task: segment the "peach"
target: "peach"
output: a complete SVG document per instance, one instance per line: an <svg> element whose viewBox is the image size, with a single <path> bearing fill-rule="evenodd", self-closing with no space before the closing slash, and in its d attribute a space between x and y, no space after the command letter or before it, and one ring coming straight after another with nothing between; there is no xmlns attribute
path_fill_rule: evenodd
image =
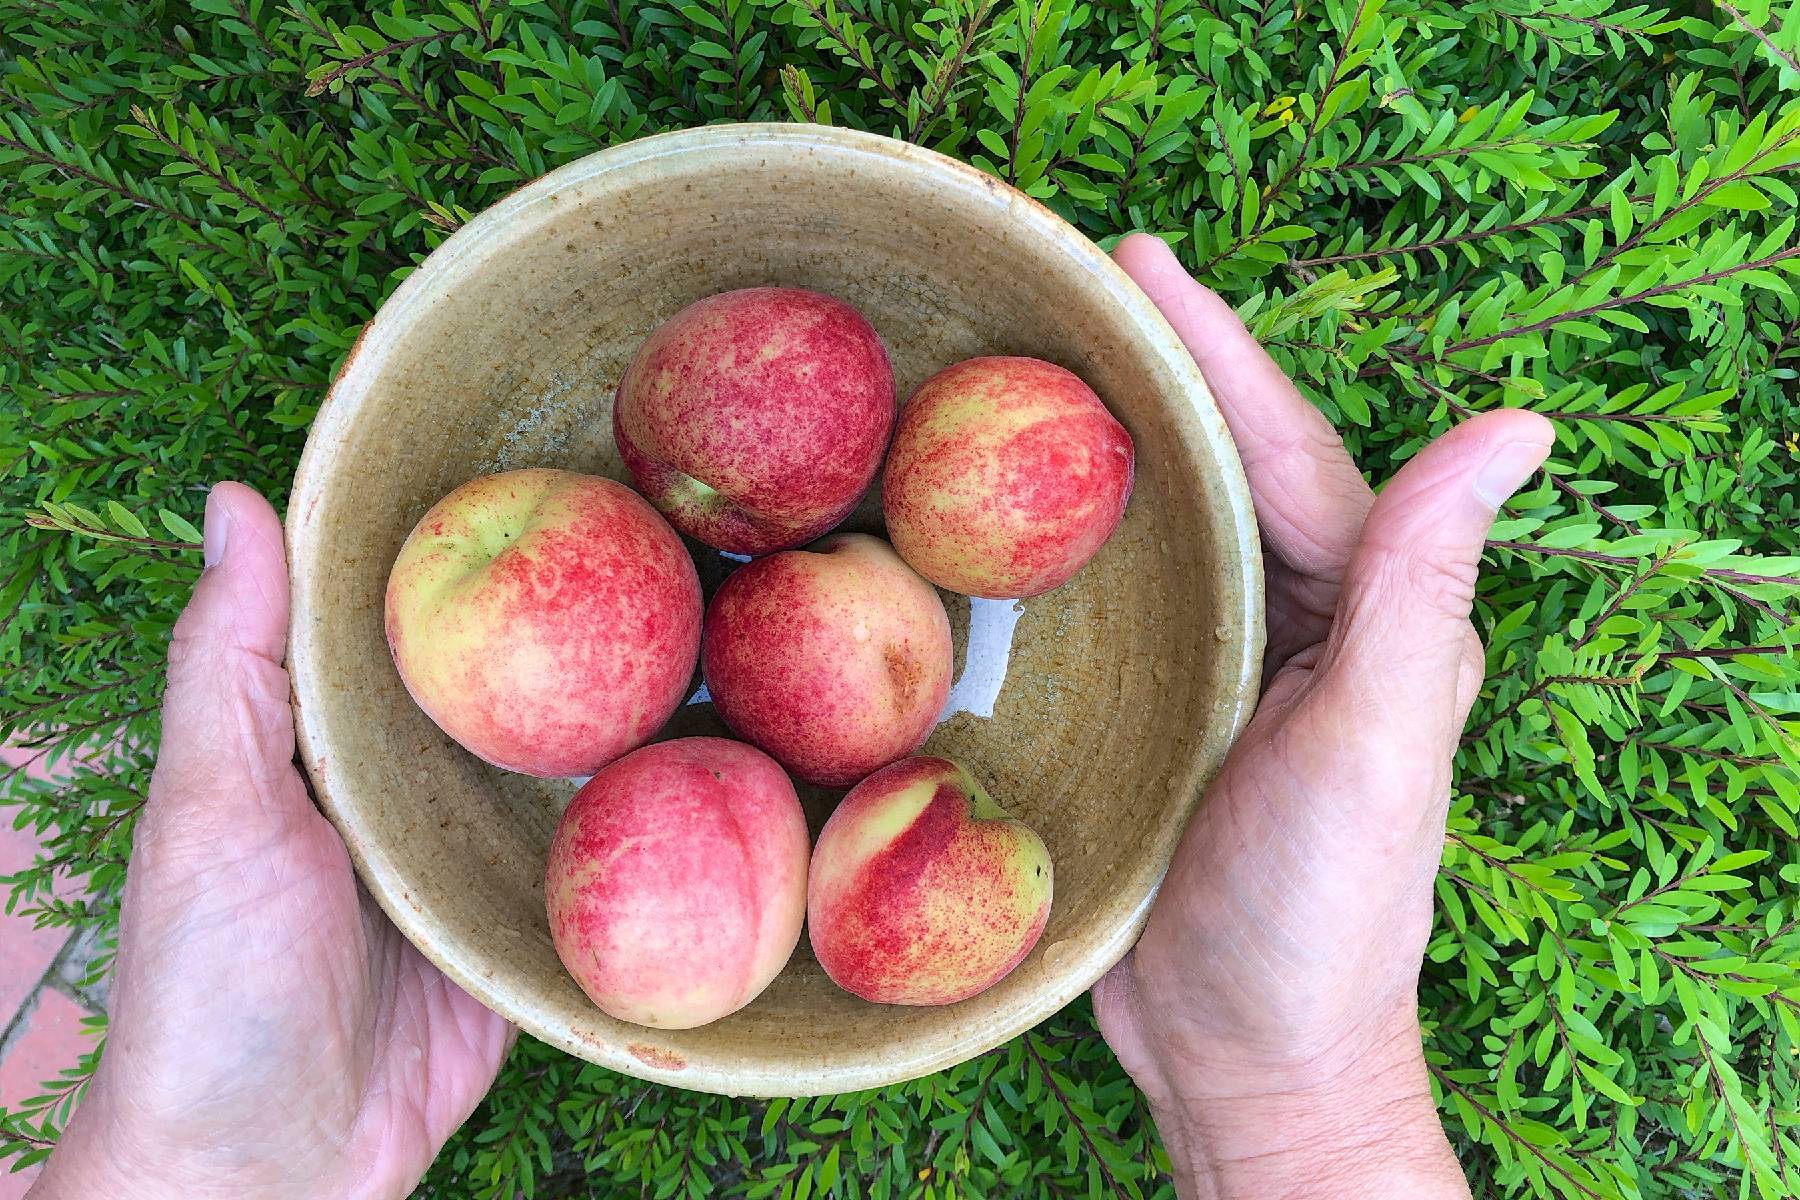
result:
<svg viewBox="0 0 1800 1200"><path fill-rule="evenodd" d="M1024 357L983 357L953 365L928 379L903 406L883 477L882 496L889 537L906 562L940 588L985 598L1028 598L1062 585L1086 564L1119 525L1131 490L1134 462L1132 439L1090 388L1074 374L1053 364Z"/></svg>
<svg viewBox="0 0 1800 1200"><path fill-rule="evenodd" d="M848 793L823 828L812 857L807 906L809 938L820 965L837 985L869 1001L933 1006L967 999L997 982L1023 960L1042 934L1051 908L1053 875L1047 849L1035 833L996 803L965 767L946 759L922 756L898 761L868 777Z"/></svg>
<svg viewBox="0 0 1800 1200"><path fill-rule="evenodd" d="M798 777L819 785L844 786L921 746L944 707L952 672L951 633L943 604L932 587L906 566L888 544L869 535L839 533L804 551L790 551L755 560L735 571L716 592L705 618L701 668L712 700L724 722L739 735L770 753Z"/></svg>
<svg viewBox="0 0 1800 1200"><path fill-rule="evenodd" d="M722 738L692 737L654 744L631 753L604 768L577 792L562 816L547 858L545 893L553 945L567 970L595 1004L614 1018L659 1028L690 1028L722 1018L753 1000L777 975L796 947L804 914L809 845L804 815L791 783L774 760L749 746Z"/></svg>
<svg viewBox="0 0 1800 1200"><path fill-rule="evenodd" d="M695 568L678 536L646 502L621 483L566 471L529 469L478 478L456 489L429 510L407 538L389 576L385 609L386 634L400 677L416 702L451 738L488 763L536 776L586 775L649 739L681 704L697 660L702 602Z"/></svg>
<svg viewBox="0 0 1800 1200"><path fill-rule="evenodd" d="M684 533L721 550L755 556L806 543L833 528L851 512L872 482L893 426L895 403L892 372L885 349L871 324L851 306L830 296L795 288L763 287L721 293L688 306L652 333L635 353L618 388L614 412L614 439L637 488Z"/></svg>

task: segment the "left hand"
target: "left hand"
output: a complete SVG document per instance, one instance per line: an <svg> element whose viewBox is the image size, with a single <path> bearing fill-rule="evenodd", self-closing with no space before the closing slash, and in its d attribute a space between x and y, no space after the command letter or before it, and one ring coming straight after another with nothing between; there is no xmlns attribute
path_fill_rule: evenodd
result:
<svg viewBox="0 0 1800 1200"><path fill-rule="evenodd" d="M1115 248L1115 259L1157 305L1205 373L1241 455L1262 534L1267 597L1267 682L1255 715L1227 756L1181 842L1138 945L1094 990L1100 1030L1149 1099L1185 1197L1467 1198L1469 1193L1433 1103L1418 1021L1417 981L1428 939L1457 739L1479 687L1485 660L1470 615L1483 546L1500 503L1538 467L1551 447L1553 427L1533 412L1498 410L1472 417L1419 451L1375 497L1328 422L1259 347L1228 305L1189 277L1161 240L1133 234Z"/></svg>
<svg viewBox="0 0 1800 1200"><path fill-rule="evenodd" d="M215 487L206 505L205 570L174 632L163 712L163 738L125 885L106 1051L87 1095L30 1195L35 1200L75 1197L390 1198L406 1196L492 1083L511 1036L511 1027L450 982L400 935L358 885L340 836L314 807L293 762L295 742L283 656L288 624L288 586L280 523L268 503L248 488L230 483Z"/></svg>

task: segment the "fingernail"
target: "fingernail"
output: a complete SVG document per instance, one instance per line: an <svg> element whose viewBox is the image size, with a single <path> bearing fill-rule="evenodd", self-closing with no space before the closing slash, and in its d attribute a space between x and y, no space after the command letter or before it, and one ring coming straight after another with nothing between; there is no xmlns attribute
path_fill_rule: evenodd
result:
<svg viewBox="0 0 1800 1200"><path fill-rule="evenodd" d="M1496 509L1521 486L1546 458L1550 448L1548 443L1532 440L1519 440L1506 443L1497 448L1477 473L1473 486L1474 495L1490 508Z"/></svg>
<svg viewBox="0 0 1800 1200"><path fill-rule="evenodd" d="M218 498L217 488L208 494L203 521L203 566L210 569L219 562L225 550L230 523L229 511Z"/></svg>

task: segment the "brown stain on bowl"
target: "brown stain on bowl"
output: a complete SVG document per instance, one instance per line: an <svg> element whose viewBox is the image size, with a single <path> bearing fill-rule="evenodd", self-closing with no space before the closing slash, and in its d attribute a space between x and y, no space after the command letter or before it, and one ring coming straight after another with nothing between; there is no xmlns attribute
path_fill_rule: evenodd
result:
<svg viewBox="0 0 1800 1200"><path fill-rule="evenodd" d="M336 389L338 384L351 369L361 350L364 342L375 322L371 319L362 326L342 360L327 389L328 396Z"/></svg>
<svg viewBox="0 0 1800 1200"><path fill-rule="evenodd" d="M688 1064L685 1059L676 1053L647 1044L634 1042L627 1045L627 1052L636 1060L648 1066L662 1070L673 1071L685 1070Z"/></svg>
<svg viewBox="0 0 1800 1200"><path fill-rule="evenodd" d="M872 1088L961 1062L1023 1032L1076 998L1131 946L1193 806L1253 707L1262 641L1260 555L1248 493L1225 427L1192 360L1146 298L1079 232L995 178L921 148L854 131L802 125L715 126L626 144L571 163L470 220L416 268L357 337L311 430L289 508L294 615L290 652L298 743L322 808L338 829L368 890L409 939L463 988L532 1035L609 1068L729 1094L798 1095ZM1134 436L1138 484L1118 533L1070 584L1025 602L1005 630L994 694L939 725L924 750L966 761L1000 801L1044 837L1056 866L1056 900L1039 948L995 987L961 1004L932 1009L869 1005L833 987L802 944L768 991L730 1017L695 1030L647 1032L599 1013L563 970L547 937L541 884L545 849L574 784L510 775L482 764L445 739L404 693L385 643L381 615L388 568L412 524L442 494L496 464L556 466L622 478L610 431L612 384L645 334L689 302L720 290L771 282L842 296L869 316L890 350L900 397L942 366L980 354L1029 354L1081 374ZM959 675L995 611L947 595ZM683 734L724 732L708 705L683 709L675 724ZM879 507L860 507L850 527L880 532ZM806 793L815 827L834 798Z"/></svg>

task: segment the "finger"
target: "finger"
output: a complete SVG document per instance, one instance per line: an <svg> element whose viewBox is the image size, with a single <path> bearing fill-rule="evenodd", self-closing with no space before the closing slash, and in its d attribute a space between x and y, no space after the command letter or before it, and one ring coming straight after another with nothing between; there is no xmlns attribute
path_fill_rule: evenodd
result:
<svg viewBox="0 0 1800 1200"><path fill-rule="evenodd" d="M1466 679L1479 648L1469 621L1480 557L1498 506L1536 470L1549 451L1553 435L1549 421L1524 410L1503 410L1476 416L1429 444L1394 477L1375 502L1345 576L1338 615L1320 670L1343 711L1356 713L1363 734L1379 746L1447 745L1460 728L1474 691Z"/></svg>
<svg viewBox="0 0 1800 1200"><path fill-rule="evenodd" d="M1243 463L1265 542L1291 569L1335 582L1348 562L1374 497L1327 419L1304 398L1221 298L1192 279L1160 238L1132 233L1118 243L1112 257L1161 311L1197 363L1219 403Z"/></svg>
<svg viewBox="0 0 1800 1200"><path fill-rule="evenodd" d="M280 521L266 500L242 484L221 483L208 495L204 536L205 569L173 633L163 708L163 734L151 790L152 809L160 809L158 828L173 816L169 809L191 810L220 825L259 816L312 812L292 765L294 742L286 672L282 668L288 621L287 579Z"/></svg>

